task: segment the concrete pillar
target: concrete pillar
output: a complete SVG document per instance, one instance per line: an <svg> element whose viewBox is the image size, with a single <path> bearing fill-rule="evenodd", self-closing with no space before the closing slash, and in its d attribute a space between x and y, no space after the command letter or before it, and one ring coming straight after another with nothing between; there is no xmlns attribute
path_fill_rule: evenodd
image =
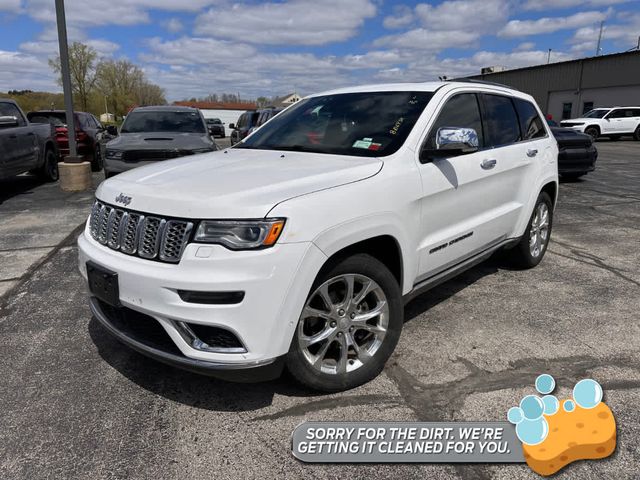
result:
<svg viewBox="0 0 640 480"><path fill-rule="evenodd" d="M67 161L70 157L65 157L65 161L58 163L59 173L59 178L60 188L64 191L71 192L75 192L88 190L92 186L91 163L87 161L76 162L72 163Z"/></svg>

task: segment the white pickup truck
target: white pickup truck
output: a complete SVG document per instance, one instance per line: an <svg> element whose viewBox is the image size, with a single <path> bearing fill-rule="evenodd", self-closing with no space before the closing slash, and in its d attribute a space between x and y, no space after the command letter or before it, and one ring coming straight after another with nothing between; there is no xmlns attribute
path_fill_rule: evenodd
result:
<svg viewBox="0 0 640 480"><path fill-rule="evenodd" d="M7 99L0 99L0 179L8 178L26 172L32 172L49 181L56 181L58 177L58 156L56 152L56 146L53 136L53 127L49 124L30 123L15 101Z"/></svg>
<svg viewBox="0 0 640 480"><path fill-rule="evenodd" d="M596 108L586 113L583 117L561 121L560 126L588 134L595 140L599 137L604 136L615 140L625 135L632 135L635 140L640 140L640 107L616 107L612 108Z"/></svg>
<svg viewBox="0 0 640 480"><path fill-rule="evenodd" d="M79 238L79 268L88 281L92 314L107 330L128 346L155 359L178 367L232 379L269 378L286 367L298 381L314 389L333 391L355 387L378 375L392 353L403 329L403 302L474 265L500 249L508 249L513 262L524 269L540 263L549 242L558 187L558 146L532 96L501 86L475 81L376 85L337 90L307 97L270 120L232 148L137 168L101 183L84 233Z"/></svg>

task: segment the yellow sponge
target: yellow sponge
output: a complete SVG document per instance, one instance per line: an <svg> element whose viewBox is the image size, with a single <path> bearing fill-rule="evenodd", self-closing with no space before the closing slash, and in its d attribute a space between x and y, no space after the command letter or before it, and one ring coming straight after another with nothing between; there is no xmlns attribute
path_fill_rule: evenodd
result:
<svg viewBox="0 0 640 480"><path fill-rule="evenodd" d="M564 408L565 399L556 413L552 415L545 415L549 428L548 436L542 443L535 445L523 444L524 457L530 468L540 475L547 476L553 474L568 464L581 459L597 459L607 457L614 452L616 445L616 428L614 416L608 406L603 401L591 409L585 409L576 404L574 411L566 412Z"/></svg>

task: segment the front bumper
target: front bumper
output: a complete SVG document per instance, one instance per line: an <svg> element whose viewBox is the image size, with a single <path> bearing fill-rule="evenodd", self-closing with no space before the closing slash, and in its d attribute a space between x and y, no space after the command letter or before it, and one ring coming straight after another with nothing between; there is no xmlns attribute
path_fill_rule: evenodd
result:
<svg viewBox="0 0 640 480"><path fill-rule="evenodd" d="M143 259L118 252L96 242L86 230L79 238L79 269L86 279L86 262L90 261L118 274L119 299L122 306L151 317L162 326L178 351L178 359L142 348L124 331L114 332L114 324L100 315L99 309L93 304L92 310L97 319L126 344L145 354L186 369L224 370L245 369L277 362L278 358L287 353L301 311L312 284L326 257L313 243L278 244L270 249L251 251L231 251L216 245L188 244L179 264L169 264ZM219 328L232 332L244 346L246 351L229 353L208 351L194 347L177 327L181 322ZM205 292L243 291L246 295L238 304L204 304L184 301L178 293L183 290Z"/></svg>

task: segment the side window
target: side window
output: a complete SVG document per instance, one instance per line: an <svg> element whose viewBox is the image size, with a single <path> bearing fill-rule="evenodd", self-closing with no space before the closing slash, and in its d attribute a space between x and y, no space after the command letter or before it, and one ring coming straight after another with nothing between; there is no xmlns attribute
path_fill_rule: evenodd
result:
<svg viewBox="0 0 640 480"><path fill-rule="evenodd" d="M23 126L26 124L25 120L23 116L19 110L14 104L10 103L0 103L0 115L5 116L14 116L17 118L19 126Z"/></svg>
<svg viewBox="0 0 640 480"><path fill-rule="evenodd" d="M632 110L633 114L633 117L640 117L640 109L634 109Z"/></svg>
<svg viewBox="0 0 640 480"><path fill-rule="evenodd" d="M238 120L237 125L236 125L238 129L244 127L246 123L247 116L246 114L242 114Z"/></svg>
<svg viewBox="0 0 640 480"><path fill-rule="evenodd" d="M484 108L483 113L483 124L485 125L487 138L484 144L489 147L498 147L508 145L519 141L521 137L518 118L510 97L488 94L482 94Z"/></svg>
<svg viewBox="0 0 640 480"><path fill-rule="evenodd" d="M432 150L436 148L436 138L438 130L443 127L455 127L472 128L477 132L479 144L481 148L484 144L483 132L481 119L477 96L473 93L465 93L456 95L449 99L441 110L433 125L423 148Z"/></svg>
<svg viewBox="0 0 640 480"><path fill-rule="evenodd" d="M616 118L621 118L625 117L625 110L621 109L617 109L608 114L605 118L611 118L609 119Z"/></svg>
<svg viewBox="0 0 640 480"><path fill-rule="evenodd" d="M546 136L546 131L542 121L534 105L525 100L514 98L513 101L516 107L517 113L519 118L522 137L523 141Z"/></svg>

